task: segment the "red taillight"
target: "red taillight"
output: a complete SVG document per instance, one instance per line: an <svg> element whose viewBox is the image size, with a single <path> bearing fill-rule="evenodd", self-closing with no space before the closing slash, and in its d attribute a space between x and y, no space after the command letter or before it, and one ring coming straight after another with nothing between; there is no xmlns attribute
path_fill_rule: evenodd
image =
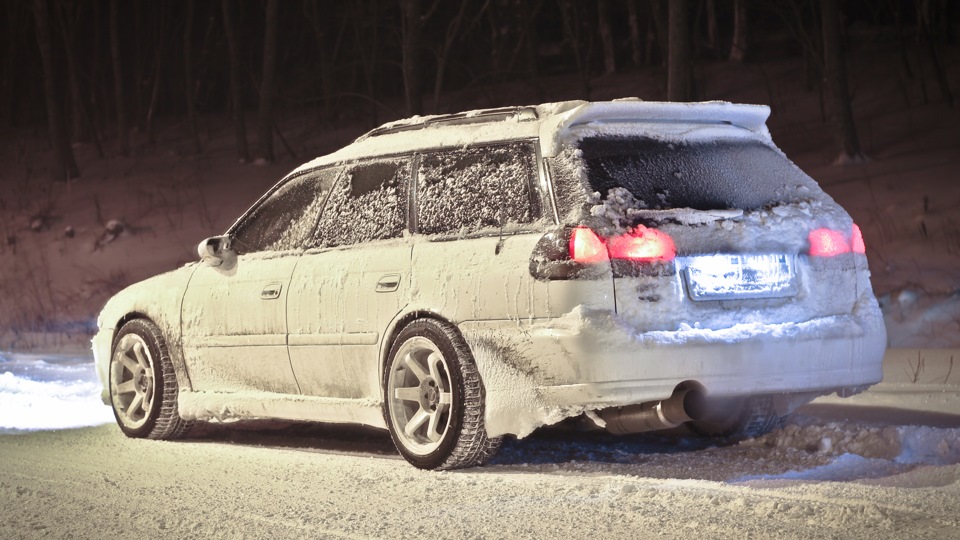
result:
<svg viewBox="0 0 960 540"><path fill-rule="evenodd" d="M606 247L601 239L589 228L584 226L580 226L572 230L569 243L570 255L573 260L580 263L594 263L608 260L608 255Z"/></svg>
<svg viewBox="0 0 960 540"><path fill-rule="evenodd" d="M671 237L664 232L639 225L629 233L609 238L605 241L589 228L581 225L572 231L570 238L570 256L574 261L582 263L595 263L613 259L631 260L641 262L663 261L668 262L673 260L676 255L675 245Z"/></svg>
<svg viewBox="0 0 960 540"><path fill-rule="evenodd" d="M853 224L852 229L852 248L853 252L858 253L865 254L866 250L863 236L861 231L859 227L855 224Z"/></svg>
<svg viewBox="0 0 960 540"><path fill-rule="evenodd" d="M865 254L865 246L861 230L856 224L853 224L849 241L846 234L840 231L824 228L819 228L810 232L808 239L810 246L809 254L812 256L825 257L829 257L851 252Z"/></svg>
<svg viewBox="0 0 960 540"><path fill-rule="evenodd" d="M608 247L611 258L639 261L672 261L676 255L675 245L671 237L664 232L639 225L628 234L614 237L608 240Z"/></svg>

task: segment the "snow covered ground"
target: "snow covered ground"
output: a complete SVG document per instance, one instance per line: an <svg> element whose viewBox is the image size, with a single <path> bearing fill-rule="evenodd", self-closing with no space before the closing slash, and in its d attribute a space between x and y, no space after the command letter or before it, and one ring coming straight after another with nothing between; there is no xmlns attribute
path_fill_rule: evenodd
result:
<svg viewBox="0 0 960 540"><path fill-rule="evenodd" d="M172 124L161 131L158 145L135 140L132 157L98 159L90 146L75 147L84 176L75 182L50 184L41 181L47 147L42 135L0 130L0 289L18 293L0 295L0 349L75 350L70 356L0 352L0 537L301 538L544 538L732 537L745 538L960 538L960 227L960 181L960 111L927 98L918 79L894 81L888 74L889 50L859 52L850 65L857 86L854 108L869 164L832 167L833 153L816 93L803 90L801 62L705 66L706 98L771 105L770 128L776 143L852 215L864 232L874 283L884 311L890 346L906 348L887 353L884 382L853 398L824 397L791 416L783 428L759 439L736 444L705 442L682 432L616 437L553 429L507 444L490 467L463 471L425 474L402 462L385 434L353 428L269 425L267 431L203 427L194 438L175 443L125 439L100 401L87 346L96 313L111 294L130 283L194 260L198 240L221 232L278 178L305 160L336 149L371 126L320 124L305 115L281 121L299 156L264 167L235 164L229 123L209 118L203 155L184 153L184 129ZM570 98L570 80L559 80L539 101L520 87L455 96L452 110ZM593 99L658 96L658 75L635 73L593 81ZM954 88L960 86L958 62L948 59ZM483 94L511 96L512 103L487 102Z"/></svg>
<svg viewBox="0 0 960 540"><path fill-rule="evenodd" d="M960 538L960 365L960 351L902 351L887 354L885 382L854 398L822 398L789 417L784 427L766 436L740 443L701 440L681 431L622 437L557 428L507 442L493 464L479 469L440 473L415 470L396 454L386 433L358 428L316 425L201 426L194 437L177 443L127 439L112 422L109 408L100 404L89 358L11 353L0 355L0 537L299 538L584 538L698 537L775 538Z"/></svg>

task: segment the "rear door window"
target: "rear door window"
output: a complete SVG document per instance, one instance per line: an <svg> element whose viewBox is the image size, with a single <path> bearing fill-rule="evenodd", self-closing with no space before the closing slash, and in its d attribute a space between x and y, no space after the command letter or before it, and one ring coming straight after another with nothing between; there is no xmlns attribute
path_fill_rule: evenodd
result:
<svg viewBox="0 0 960 540"><path fill-rule="evenodd" d="M393 158L361 162L347 167L334 186L319 221L312 245L316 247L330 247L348 245L374 240L400 237L406 223L406 194L410 179L410 160L405 158Z"/></svg>
<svg viewBox="0 0 960 540"><path fill-rule="evenodd" d="M429 234L479 229L529 223L536 219L538 211L533 189L536 172L535 152L532 142L515 142L506 144L444 150L422 155L418 167L416 200L417 204L418 232Z"/></svg>

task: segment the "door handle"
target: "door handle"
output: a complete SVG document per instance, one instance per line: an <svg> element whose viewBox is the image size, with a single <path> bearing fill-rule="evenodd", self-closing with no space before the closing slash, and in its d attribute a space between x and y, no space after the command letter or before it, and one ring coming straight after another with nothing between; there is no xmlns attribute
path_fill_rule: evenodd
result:
<svg viewBox="0 0 960 540"><path fill-rule="evenodd" d="M265 300L276 299L280 296L282 288L282 284L279 282L273 282L266 285L262 291L260 297Z"/></svg>
<svg viewBox="0 0 960 540"><path fill-rule="evenodd" d="M399 286L401 278L400 274L388 274L383 276L382 276L376 285L376 292L393 292L397 290Z"/></svg>

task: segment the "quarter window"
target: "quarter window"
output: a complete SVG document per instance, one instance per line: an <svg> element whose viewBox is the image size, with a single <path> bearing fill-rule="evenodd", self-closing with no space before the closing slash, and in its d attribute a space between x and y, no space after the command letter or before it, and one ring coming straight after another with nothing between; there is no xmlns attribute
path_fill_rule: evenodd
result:
<svg viewBox="0 0 960 540"><path fill-rule="evenodd" d="M319 222L313 243L313 247L328 247L354 244L367 241L399 237L405 226L406 204L406 188L409 183L410 173L409 159L387 159L356 164L348 168L334 186Z"/></svg>
<svg viewBox="0 0 960 540"><path fill-rule="evenodd" d="M533 144L523 142L509 144L442 151L423 155L420 161L417 180L418 223L420 233L429 234L478 229L531 222L536 218L531 189L536 171Z"/></svg>

